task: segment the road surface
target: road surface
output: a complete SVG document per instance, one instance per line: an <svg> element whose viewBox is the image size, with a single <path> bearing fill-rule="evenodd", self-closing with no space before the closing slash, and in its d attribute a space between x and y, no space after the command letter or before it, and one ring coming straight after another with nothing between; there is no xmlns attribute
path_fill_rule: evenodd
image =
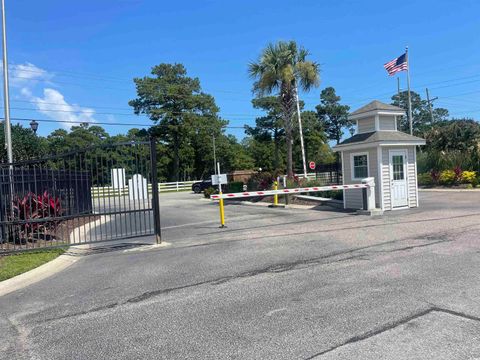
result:
<svg viewBox="0 0 480 360"><path fill-rule="evenodd" d="M480 252L479 193L440 193L420 192L422 209L391 212L382 217L374 218L327 210L271 209L241 205L227 205L227 229L218 229L217 206L190 194L162 198L163 235L169 246L154 249L145 246L92 250L66 270L38 283L0 298L0 359L7 359L288 359L480 359ZM148 244L153 239L145 238L137 241Z"/></svg>

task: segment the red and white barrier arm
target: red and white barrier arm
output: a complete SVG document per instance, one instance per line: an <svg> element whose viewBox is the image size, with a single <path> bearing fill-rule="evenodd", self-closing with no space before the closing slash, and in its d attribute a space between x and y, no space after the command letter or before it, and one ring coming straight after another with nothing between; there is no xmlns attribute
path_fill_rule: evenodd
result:
<svg viewBox="0 0 480 360"><path fill-rule="evenodd" d="M338 185L317 187L297 188L289 189L273 190L257 191L249 192L233 193L221 194L223 195L215 194L209 197L214 200L240 198L262 196L266 196L278 194L278 195L285 194L300 193L325 191L334 190L355 189L368 188L371 186L368 184L353 184L349 185Z"/></svg>

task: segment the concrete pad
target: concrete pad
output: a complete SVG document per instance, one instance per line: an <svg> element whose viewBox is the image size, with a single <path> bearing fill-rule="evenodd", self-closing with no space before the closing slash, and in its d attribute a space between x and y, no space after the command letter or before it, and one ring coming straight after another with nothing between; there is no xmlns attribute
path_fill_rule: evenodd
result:
<svg viewBox="0 0 480 360"><path fill-rule="evenodd" d="M480 359L480 321L439 311L433 311L391 329L361 340L354 339L349 343L314 358L325 360L354 359L373 360L384 359L411 360L415 359L450 360Z"/></svg>

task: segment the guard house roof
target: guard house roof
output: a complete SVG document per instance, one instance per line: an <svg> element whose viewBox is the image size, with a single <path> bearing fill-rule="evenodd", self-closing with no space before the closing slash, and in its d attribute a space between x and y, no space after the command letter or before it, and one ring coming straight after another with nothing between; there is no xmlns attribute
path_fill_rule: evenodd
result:
<svg viewBox="0 0 480 360"><path fill-rule="evenodd" d="M349 114L349 119L358 119L373 114L377 114L381 113L395 115L404 115L406 111L401 108L393 105L383 103L377 100L375 100Z"/></svg>
<svg viewBox="0 0 480 360"><path fill-rule="evenodd" d="M357 134L345 140L339 144L333 147L333 151L337 151L353 149L376 146L397 145L425 145L425 140L421 138L398 131L376 131Z"/></svg>

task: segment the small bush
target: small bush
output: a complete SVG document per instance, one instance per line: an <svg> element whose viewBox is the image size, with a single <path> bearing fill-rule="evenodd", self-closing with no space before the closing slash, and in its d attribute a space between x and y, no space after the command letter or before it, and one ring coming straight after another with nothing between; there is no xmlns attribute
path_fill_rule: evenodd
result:
<svg viewBox="0 0 480 360"><path fill-rule="evenodd" d="M319 193L321 198L322 197L329 198L337 200L343 200L343 191L325 191L327 192L323 192Z"/></svg>
<svg viewBox="0 0 480 360"><path fill-rule="evenodd" d="M463 171L461 174L461 179L462 183L471 184L477 180L477 175L475 171Z"/></svg>
<svg viewBox="0 0 480 360"><path fill-rule="evenodd" d="M212 187L209 187L205 189L203 193L204 193L205 198L210 198L211 195L217 193L218 191L217 189Z"/></svg>
<svg viewBox="0 0 480 360"><path fill-rule="evenodd" d="M455 183L457 176L454 170L445 170L440 173L439 180L440 184L445 185L452 185Z"/></svg>
<svg viewBox="0 0 480 360"><path fill-rule="evenodd" d="M467 184L466 188L469 189L473 189L473 188L472 184Z"/></svg>
<svg viewBox="0 0 480 360"><path fill-rule="evenodd" d="M231 182L227 184L226 188L226 192L234 193L237 192L242 192L243 190L244 183L240 181L234 181L236 182Z"/></svg>
<svg viewBox="0 0 480 360"><path fill-rule="evenodd" d="M12 202L12 210L11 220L22 222L15 229L15 239L33 239L34 234L54 232L62 220L60 218L64 212L61 203L61 198L50 195L46 190L43 194L38 195L31 192L25 195L23 198L17 197ZM39 221L44 219L44 221Z"/></svg>
<svg viewBox="0 0 480 360"><path fill-rule="evenodd" d="M431 173L420 173L422 174L418 174L418 185L421 186L430 186L434 185L434 181L432 176Z"/></svg>
<svg viewBox="0 0 480 360"><path fill-rule="evenodd" d="M270 189L272 185L274 180L274 176L271 173L267 172L261 172L254 174L248 181L247 186L248 184L248 189L253 191L257 190L261 190L259 191Z"/></svg>

